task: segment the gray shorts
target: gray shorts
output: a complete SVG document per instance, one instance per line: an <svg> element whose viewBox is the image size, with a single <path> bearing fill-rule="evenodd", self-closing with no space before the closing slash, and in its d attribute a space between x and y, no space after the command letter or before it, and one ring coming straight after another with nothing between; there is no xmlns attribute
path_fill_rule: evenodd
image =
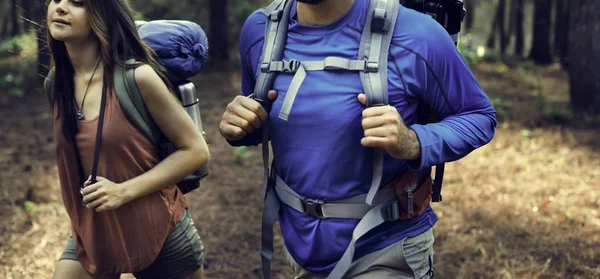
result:
<svg viewBox="0 0 600 279"><path fill-rule="evenodd" d="M147 268L141 271L133 273L136 278L147 279L155 278L168 279L183 278L192 274L203 265L204 257L204 248L193 221L187 209L186 209L181 219L173 230L168 236L156 260ZM77 260L73 239L70 237L62 254L60 260Z"/></svg>
<svg viewBox="0 0 600 279"><path fill-rule="evenodd" d="M434 239L433 230L431 229L414 237L406 238L383 249L373 252L355 260L343 278L347 279L393 278L396 279L426 279L433 278L433 247ZM294 279L323 279L326 277L313 274L301 268L286 250L286 256L291 267L294 273Z"/></svg>

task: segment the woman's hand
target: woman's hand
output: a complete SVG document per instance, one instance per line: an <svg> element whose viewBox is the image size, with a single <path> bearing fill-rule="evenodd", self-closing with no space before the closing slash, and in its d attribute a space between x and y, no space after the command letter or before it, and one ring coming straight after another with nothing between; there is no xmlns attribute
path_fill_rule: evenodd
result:
<svg viewBox="0 0 600 279"><path fill-rule="evenodd" d="M90 185L89 179L84 184L85 187L82 190L83 201L86 207L90 209L95 209L96 212L100 212L117 209L124 204L130 201L124 187L120 184L115 183L103 177L98 176L96 183Z"/></svg>

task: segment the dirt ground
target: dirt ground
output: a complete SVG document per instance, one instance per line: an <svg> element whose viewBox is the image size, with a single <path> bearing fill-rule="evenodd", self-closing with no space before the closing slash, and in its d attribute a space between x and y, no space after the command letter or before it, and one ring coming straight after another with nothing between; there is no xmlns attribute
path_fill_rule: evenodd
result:
<svg viewBox="0 0 600 279"><path fill-rule="evenodd" d="M563 124L568 94L567 75L556 66L541 68L510 68L496 64L482 64L475 70L477 77L496 106L499 120L497 134L492 142L459 161L447 164L442 203L432 205L440 218L435 228L435 267L437 278L600 278L600 146L600 128L579 127ZM50 112L42 94L32 94L22 99L1 94L0 100L0 279L51 278L57 260L69 234L68 218L62 206L54 157L54 142L51 136ZM202 98L202 115L212 155L210 176L204 180L201 189L186 195L194 219L203 239L207 254L205 267L207 278L260 278L260 223L261 201L259 196L262 174L260 151L258 147L248 148L247 157L237 163L234 151L218 134L217 125L225 105L238 92L239 78L237 74L204 74L194 80ZM276 233L276 253L272 271L276 278L292 278L284 260L281 237Z"/></svg>

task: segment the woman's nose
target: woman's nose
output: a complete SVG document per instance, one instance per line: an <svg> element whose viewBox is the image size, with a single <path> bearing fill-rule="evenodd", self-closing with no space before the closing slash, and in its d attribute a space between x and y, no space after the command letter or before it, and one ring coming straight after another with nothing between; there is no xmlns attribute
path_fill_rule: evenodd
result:
<svg viewBox="0 0 600 279"><path fill-rule="evenodd" d="M68 0L62 0L57 4L56 9L56 11L60 14L65 14L69 11L68 10L66 6L68 5Z"/></svg>

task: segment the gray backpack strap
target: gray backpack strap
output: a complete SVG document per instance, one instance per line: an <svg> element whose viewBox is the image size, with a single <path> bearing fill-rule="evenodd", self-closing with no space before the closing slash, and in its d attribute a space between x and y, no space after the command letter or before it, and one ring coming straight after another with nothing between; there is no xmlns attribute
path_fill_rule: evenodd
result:
<svg viewBox="0 0 600 279"><path fill-rule="evenodd" d="M367 61L367 71L360 73L360 77L367 100L367 107L380 106L388 105L388 77L387 73L389 49L394 31L399 9L399 5L398 1L392 0L371 0L370 5L362 35L359 51L359 59L363 59ZM366 203L371 205L380 186L382 178L383 168L383 150L375 149L373 156L374 163L373 174L373 178L371 186L367 196Z"/></svg>
<svg viewBox="0 0 600 279"><path fill-rule="evenodd" d="M399 9L399 3L395 0L371 0L361 40L359 58L367 61L369 71L359 73L367 100L367 107L388 105L387 74L387 61L392 37ZM327 278L332 279L340 279L344 276L353 261L356 241L373 229L389 220L389 205L382 204L374 206L361 220L353 231L351 243L332 271ZM373 206L381 182L383 170L383 151L376 149L374 153L374 163L372 184L366 198L366 203Z"/></svg>
<svg viewBox="0 0 600 279"><path fill-rule="evenodd" d="M267 7L263 11L268 20L266 26L262 54L261 70L256 81L253 98L260 103L269 113L270 109L270 102L268 99L268 92L272 89L273 83L277 73L268 71L271 61L278 61L282 59L285 43L287 36L287 30L289 23L289 15L294 1L290 0L275 0ZM270 182L268 161L269 163L269 122L267 121L262 128L262 149L264 176L263 178L262 195L264 202L262 215L261 234L261 259L263 278L270 279L270 265L274 250L273 241L274 237L273 232L273 226L278 214L280 207L280 203Z"/></svg>
<svg viewBox="0 0 600 279"><path fill-rule="evenodd" d="M146 107L135 81L135 65L138 63L132 59L127 61L125 67L117 66L115 67L114 78L115 92L122 108L125 113L135 126L141 130L152 142L153 144L158 145L160 138L160 131L152 119Z"/></svg>
<svg viewBox="0 0 600 279"><path fill-rule="evenodd" d="M285 43L287 36L287 30L289 22L289 15L293 2L290 0L275 0L262 11L267 17L267 22L266 26L262 52L262 58L259 75L256 81L254 92L254 99L258 101L264 106L268 106L268 91L272 89L272 86L277 73L268 71L271 61L277 61L282 60Z"/></svg>
<svg viewBox="0 0 600 279"><path fill-rule="evenodd" d="M44 92L47 98L50 105L53 106L54 104L54 98L55 94L54 93L53 82L54 68L53 68L51 69L50 69L44 81Z"/></svg>

